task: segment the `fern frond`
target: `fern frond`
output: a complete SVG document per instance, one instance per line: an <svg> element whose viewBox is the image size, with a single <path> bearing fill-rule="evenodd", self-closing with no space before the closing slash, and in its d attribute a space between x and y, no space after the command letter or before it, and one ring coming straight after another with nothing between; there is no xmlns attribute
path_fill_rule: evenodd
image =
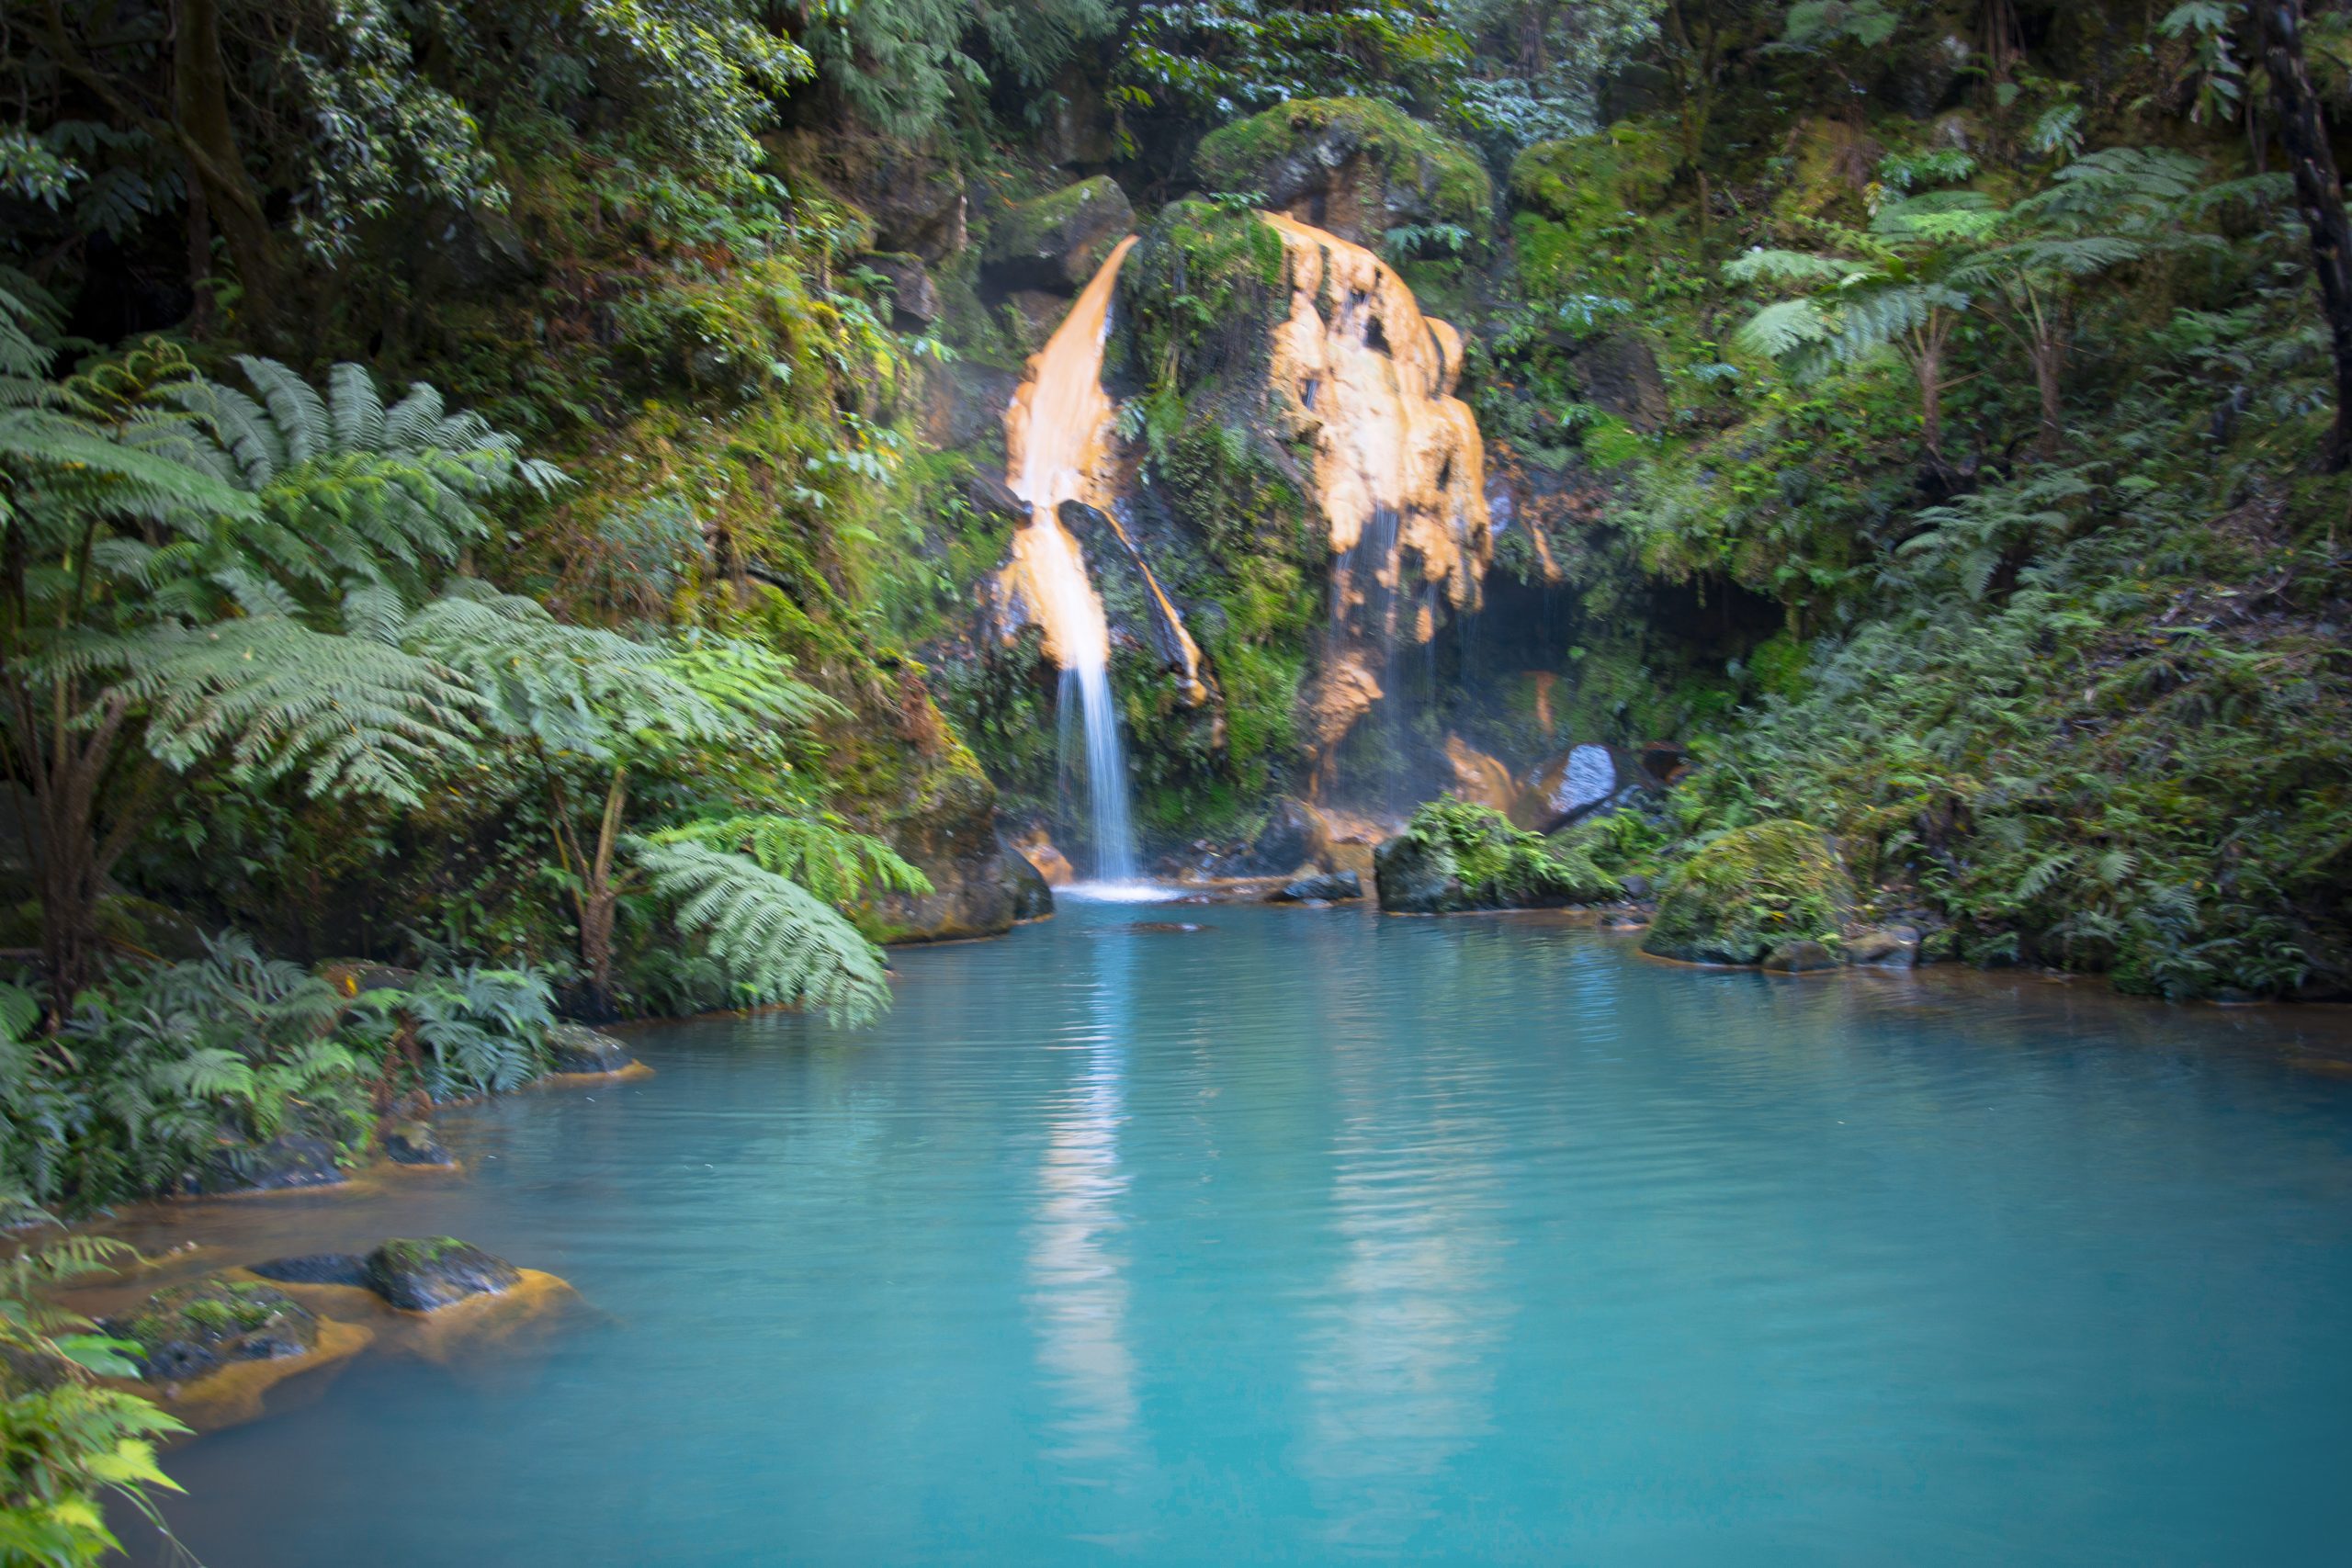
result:
<svg viewBox="0 0 2352 1568"><path fill-rule="evenodd" d="M817 1007L842 1022L865 1022L888 1006L888 991L881 953L845 919L801 886L764 869L748 858L688 842L661 842L639 838L629 846L655 894L673 906L673 918L681 930L700 940L712 955L760 996Z"/></svg>
<svg viewBox="0 0 2352 1568"><path fill-rule="evenodd" d="M930 878L883 840L826 819L762 813L695 823L649 836L660 843L696 843L707 848L745 855L763 869L795 881L831 905L845 905L874 892L887 891L921 896L933 891Z"/></svg>

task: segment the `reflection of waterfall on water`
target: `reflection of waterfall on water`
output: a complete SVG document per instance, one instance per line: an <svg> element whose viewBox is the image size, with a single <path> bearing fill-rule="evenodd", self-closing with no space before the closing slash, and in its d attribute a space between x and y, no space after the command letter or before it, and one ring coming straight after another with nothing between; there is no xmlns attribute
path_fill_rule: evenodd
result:
<svg viewBox="0 0 2352 1568"><path fill-rule="evenodd" d="M1087 1466L1130 1457L1139 1416L1136 1360L1126 1337L1130 1289L1124 1273L1126 1260L1110 1243L1125 1223L1120 1209L1130 1181L1121 1163L1119 1134L1126 1115L1124 1080L1129 1019L1131 955L1125 939L1102 942L1100 966L1092 977L1091 1022L1057 1043L1080 1056L1079 1071L1053 1106L1031 1231L1028 1302L1039 1340L1039 1362L1057 1388L1064 1404L1057 1458Z"/></svg>
<svg viewBox="0 0 2352 1568"><path fill-rule="evenodd" d="M1014 534L1012 578L1032 613L1045 627L1047 651L1060 668L1061 765L1066 777L1073 761L1069 716L1075 705L1081 723L1094 874L1098 881L1130 882L1137 876L1124 749L1109 673L1110 638L1102 605L1089 579L1080 547L1059 520L1057 507L1068 499L1105 509L1115 502L1110 475L1113 410L1100 380L1117 271L1134 243L1130 238L1115 248L1039 354L1007 412L1008 485L1031 508L1031 521Z"/></svg>
<svg viewBox="0 0 2352 1568"><path fill-rule="evenodd" d="M1343 1551L1386 1555L1440 1503L1453 1462L1493 1434L1496 1347L1508 1339L1508 1311L1498 1309L1492 1289L1510 1245L1494 1224L1504 1186L1498 1162L1508 1137L1490 1082L1476 1065L1442 1052L1418 1075L1384 1080L1344 1052L1333 1057L1335 1100L1343 1122L1332 1145L1331 1224L1344 1244L1308 1341L1309 1438L1300 1458L1300 1472L1317 1491L1353 1504L1327 1509L1326 1540Z"/></svg>

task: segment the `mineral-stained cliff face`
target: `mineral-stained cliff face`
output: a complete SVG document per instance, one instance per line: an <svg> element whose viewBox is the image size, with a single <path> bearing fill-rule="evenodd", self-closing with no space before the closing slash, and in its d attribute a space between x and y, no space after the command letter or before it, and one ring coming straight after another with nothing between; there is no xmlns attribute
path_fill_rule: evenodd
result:
<svg viewBox="0 0 2352 1568"><path fill-rule="evenodd" d="M1414 295L1394 270L1365 248L1278 213L1264 219L1283 239L1287 265L1288 311L1274 326L1268 378L1268 406L1313 452L1313 490L1331 552L1330 636L1322 669L1307 693L1309 749L1324 784L1330 782L1329 758L1355 724L1385 693L1376 671L1398 643L1426 644L1437 631L1433 589L1455 610L1476 609L1491 547L1483 446L1474 413L1454 393L1462 365L1462 340L1452 325L1423 314Z"/></svg>

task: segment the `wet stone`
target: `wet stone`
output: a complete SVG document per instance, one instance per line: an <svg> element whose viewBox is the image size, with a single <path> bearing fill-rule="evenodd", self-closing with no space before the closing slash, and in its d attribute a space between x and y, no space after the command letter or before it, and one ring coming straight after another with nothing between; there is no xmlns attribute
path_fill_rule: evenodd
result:
<svg viewBox="0 0 2352 1568"><path fill-rule="evenodd" d="M287 1257L249 1265L249 1271L267 1280L282 1283L345 1286L369 1288L366 1256L356 1253L331 1253Z"/></svg>
<svg viewBox="0 0 2352 1568"><path fill-rule="evenodd" d="M448 1168L457 1165L456 1157L439 1142L429 1123L413 1121L398 1124L387 1131L382 1141L383 1153L394 1163L407 1166Z"/></svg>
<svg viewBox="0 0 2352 1568"><path fill-rule="evenodd" d="M568 1023L556 1025L548 1034L551 1071L558 1074L615 1075L635 1065L624 1043L611 1035L581 1025Z"/></svg>
<svg viewBox="0 0 2352 1568"><path fill-rule="evenodd" d="M520 1282L522 1274L513 1265L467 1243L447 1236L432 1238L399 1238L386 1241L365 1259L366 1283L391 1305L401 1310L430 1312L475 1296L503 1293Z"/></svg>

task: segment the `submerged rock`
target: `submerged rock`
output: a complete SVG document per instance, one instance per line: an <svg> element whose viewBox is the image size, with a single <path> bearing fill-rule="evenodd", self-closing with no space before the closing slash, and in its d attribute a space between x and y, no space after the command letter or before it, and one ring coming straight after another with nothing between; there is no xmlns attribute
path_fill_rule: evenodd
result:
<svg viewBox="0 0 2352 1568"><path fill-rule="evenodd" d="M215 1276L157 1292L133 1312L101 1321L102 1331L138 1347L131 1357L145 1379L164 1384L193 1382L236 1361L282 1359L308 1355L319 1343L319 1321L312 1313L268 1284L227 1280Z"/></svg>
<svg viewBox="0 0 2352 1568"><path fill-rule="evenodd" d="M330 1253L286 1257L249 1265L249 1271L266 1280L290 1284L330 1285L368 1288L366 1256L358 1253Z"/></svg>
<svg viewBox="0 0 2352 1568"><path fill-rule="evenodd" d="M522 1272L504 1260L461 1241L447 1236L433 1238L400 1238L387 1241L368 1255L364 1263L365 1282L394 1308L428 1313L475 1296L503 1293L522 1281Z"/></svg>
<svg viewBox="0 0 2352 1568"><path fill-rule="evenodd" d="M386 1132L381 1142L384 1155L395 1164L422 1167L451 1167L457 1164L456 1157L440 1143L429 1123L418 1121L400 1122Z"/></svg>
<svg viewBox="0 0 2352 1568"><path fill-rule="evenodd" d="M551 1073L571 1075L616 1075L636 1065L626 1044L616 1037L579 1024L560 1023L548 1030L548 1040Z"/></svg>
<svg viewBox="0 0 2352 1568"><path fill-rule="evenodd" d="M1361 880L1352 870L1299 877L1268 897L1271 902L1337 902L1359 899L1363 896Z"/></svg>
<svg viewBox="0 0 2352 1568"><path fill-rule="evenodd" d="M1713 840L1672 874L1666 884L1644 952L1683 961L1753 966L1789 943L1815 944L1834 954L1842 952L1843 933L1855 919L1854 886L1820 829L1782 818L1733 830ZM1803 955L1791 947L1792 961Z"/></svg>

